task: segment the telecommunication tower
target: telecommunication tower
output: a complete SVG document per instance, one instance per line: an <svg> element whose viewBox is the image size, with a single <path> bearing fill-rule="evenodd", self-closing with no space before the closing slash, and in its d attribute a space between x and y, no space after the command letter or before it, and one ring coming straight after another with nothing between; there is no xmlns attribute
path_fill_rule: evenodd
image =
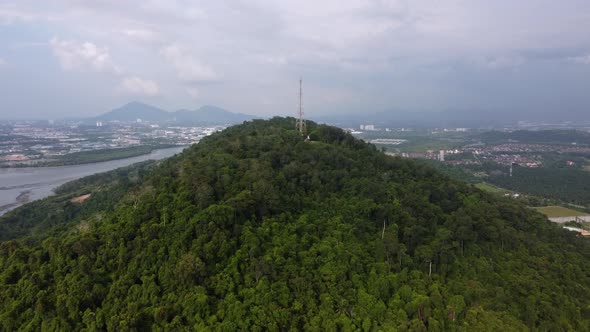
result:
<svg viewBox="0 0 590 332"><path fill-rule="evenodd" d="M296 123L296 128L300 133L301 135L305 135L306 129L306 124L304 119L304 115L302 103L302 79L300 79L299 83L299 108L298 117Z"/></svg>

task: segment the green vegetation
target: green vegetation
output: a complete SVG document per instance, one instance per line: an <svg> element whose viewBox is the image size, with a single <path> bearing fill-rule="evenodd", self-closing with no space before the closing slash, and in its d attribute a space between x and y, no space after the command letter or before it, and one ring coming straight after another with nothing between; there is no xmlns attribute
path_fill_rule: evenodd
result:
<svg viewBox="0 0 590 332"><path fill-rule="evenodd" d="M72 153L59 156L55 159L47 161L32 163L25 163L7 166L8 165L0 165L0 167L39 167L60 166L84 164L109 161L114 160L130 158L148 154L157 149L176 147L176 145L167 144L165 145L143 145L124 148L106 149L86 151Z"/></svg>
<svg viewBox="0 0 590 332"><path fill-rule="evenodd" d="M490 171L492 175L487 178L487 181L497 186L518 192L522 192L541 197L555 199L565 202L577 204L584 206L590 206L590 173L576 168L571 169L565 168L533 168L519 167L515 166L513 170L513 176L509 177L506 173Z"/></svg>
<svg viewBox="0 0 590 332"><path fill-rule="evenodd" d="M26 237L28 242L46 238L51 234L58 234L73 225L85 222L86 219L99 219L107 213L112 212L117 204L138 181L145 177L145 173L157 162L153 161L145 161L132 166L120 168L112 171L93 175L64 184L55 190L56 194L45 199L34 201L9 212L0 218L0 241ZM92 192L92 197L80 205L69 202L72 198Z"/></svg>
<svg viewBox="0 0 590 332"><path fill-rule="evenodd" d="M376 144L379 146L385 146L389 151L404 152L415 152L424 153L429 150L438 151L442 149L453 149L465 145L469 140L467 133L459 132L439 132L433 133L429 130L417 130L415 131L394 131L386 132L382 131L370 132L372 131L363 132L359 137L366 140L381 138L392 139L403 139L407 141L397 145L383 144Z"/></svg>
<svg viewBox="0 0 590 332"><path fill-rule="evenodd" d="M539 154L542 159L542 167L547 168L555 168L564 169L564 168L577 170L578 169L583 169L584 164L587 162L588 154L578 153L566 153L562 152L560 153L543 153ZM568 165L568 161L571 161L575 164L571 165Z"/></svg>
<svg viewBox="0 0 590 332"><path fill-rule="evenodd" d="M480 189L501 194L513 192L527 195L521 199L529 200L531 204L574 204L581 205L583 210L590 209L590 176L588 163L589 155L583 148L578 151L571 151L557 152L559 147L574 146L572 142L581 148L590 143L590 133L573 130L554 130L532 131L521 130L512 132L491 131L472 133L451 132L433 133L429 131L376 133L372 132L362 134L378 137L395 136L410 140L406 143L394 146L387 146L387 149L399 152L424 152L431 149L435 153L442 148L446 149L464 146L481 146L483 150L493 151L493 145L507 143L554 145L558 146L540 148L541 152L536 152L535 147L529 147L530 151L523 151L518 148L512 151L492 152L495 157L499 154L516 155L541 163L539 168L515 167L514 176L509 178L509 166L505 165L506 161L499 163L490 158L479 158L471 152L445 155L445 160L452 162L457 162L459 166L431 161L425 162L451 178L476 184Z"/></svg>
<svg viewBox="0 0 590 332"><path fill-rule="evenodd" d="M167 145L146 145L134 146L126 148L109 149L88 151L73 153L62 156L60 156L59 160L48 163L52 166L70 165L91 163L109 161L111 160L124 159L148 154L157 149L175 147L176 145L165 144Z"/></svg>
<svg viewBox="0 0 590 332"><path fill-rule="evenodd" d="M86 151L67 154L59 157L58 160L47 163L53 166L70 165L92 163L133 157L151 153L155 148L151 146L142 145L140 146L136 146L125 148L110 149Z"/></svg>
<svg viewBox="0 0 590 332"><path fill-rule="evenodd" d="M559 206L548 206L544 207L538 207L535 209L550 218L556 217L560 217L581 216L586 215L586 213Z"/></svg>
<svg viewBox="0 0 590 332"><path fill-rule="evenodd" d="M463 331L590 330L590 242L547 221L541 214L514 201L503 199L451 179L420 163L391 157L335 128L307 122L313 142L307 142L293 129L294 119L273 119L268 121L256 120L217 133L155 167L132 168L77 182L59 190L59 199L49 198L34 206L21 207L0 220L8 235L0 244L0 330L221 330L435 331L446 330ZM91 192L92 196L82 204L72 204L65 199Z"/></svg>
<svg viewBox="0 0 590 332"><path fill-rule="evenodd" d="M513 176L509 177L509 166L499 164L492 162L484 162L480 164L472 164L457 166L446 165L454 171L446 171L441 167L436 168L455 179L478 183L484 179L488 183L509 192L523 193L533 200L532 206L538 206L542 200L543 204L561 204L576 205L583 209L590 209L590 174L578 167L560 167L555 164L551 167L528 168L515 165L513 169ZM564 159L556 157L552 160Z"/></svg>
<svg viewBox="0 0 590 332"><path fill-rule="evenodd" d="M507 190L490 184L485 182L481 182L474 185L479 189L488 192L496 194L506 194L511 192Z"/></svg>
<svg viewBox="0 0 590 332"><path fill-rule="evenodd" d="M443 149L450 149L455 148L461 145L461 141L457 141L448 139L435 138L431 137L416 137L411 137L407 138L408 141L394 147L398 148L400 152L421 152L423 153L429 150L437 151Z"/></svg>
<svg viewBox="0 0 590 332"><path fill-rule="evenodd" d="M474 184L481 182L481 179L475 175L459 167L454 166L449 164L440 162L436 160L422 159L415 159L414 162L428 166L434 168L441 173L450 177L457 180Z"/></svg>
<svg viewBox="0 0 590 332"><path fill-rule="evenodd" d="M578 228L588 231L590 231L590 222L583 222L569 221L565 223L562 225L566 226Z"/></svg>

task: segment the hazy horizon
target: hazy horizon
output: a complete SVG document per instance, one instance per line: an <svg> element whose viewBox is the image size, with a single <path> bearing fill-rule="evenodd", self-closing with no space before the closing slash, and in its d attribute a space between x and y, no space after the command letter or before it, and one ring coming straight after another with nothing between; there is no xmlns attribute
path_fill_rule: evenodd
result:
<svg viewBox="0 0 590 332"><path fill-rule="evenodd" d="M310 118L344 114L407 114L418 117L434 112L481 119L502 116L523 120L540 119L589 120L590 98L587 88L590 84L590 3L579 0L564 3L549 1L448 1L436 4L426 1L326 1L319 3L286 1L278 3L261 1L212 3L197 1L102 1L54 0L43 2L25 0L0 3L0 119L39 119L96 116L135 100L169 111L213 105L235 112L265 117L276 115L294 115L297 108L298 79L304 77L304 108Z"/></svg>

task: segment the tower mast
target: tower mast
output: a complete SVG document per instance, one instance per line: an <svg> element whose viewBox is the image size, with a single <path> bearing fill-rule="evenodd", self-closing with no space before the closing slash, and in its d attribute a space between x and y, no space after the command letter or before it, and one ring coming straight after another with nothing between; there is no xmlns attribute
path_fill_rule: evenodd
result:
<svg viewBox="0 0 590 332"><path fill-rule="evenodd" d="M299 107L298 118L296 122L296 128L300 133L301 135L305 135L306 127L305 121L304 119L304 115L302 103L302 80L300 77L299 86Z"/></svg>

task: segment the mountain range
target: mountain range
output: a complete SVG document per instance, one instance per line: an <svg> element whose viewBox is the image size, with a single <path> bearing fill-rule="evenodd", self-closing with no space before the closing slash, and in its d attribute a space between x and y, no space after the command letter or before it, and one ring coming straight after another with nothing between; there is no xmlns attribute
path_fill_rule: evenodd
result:
<svg viewBox="0 0 590 332"><path fill-rule="evenodd" d="M91 119L94 121L111 121L134 122L138 119L151 122L172 122L196 124L234 124L253 119L256 116L239 113L234 113L215 106L205 105L196 110L188 110L184 109L170 112L151 105L135 101L133 101L99 116Z"/></svg>

